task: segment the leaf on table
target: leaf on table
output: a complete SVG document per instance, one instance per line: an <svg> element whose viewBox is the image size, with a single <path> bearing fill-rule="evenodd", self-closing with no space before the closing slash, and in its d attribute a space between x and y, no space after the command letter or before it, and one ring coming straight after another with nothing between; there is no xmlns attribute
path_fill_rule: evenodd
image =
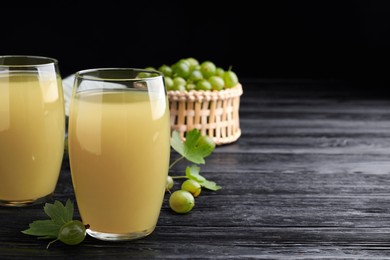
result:
<svg viewBox="0 0 390 260"><path fill-rule="evenodd" d="M205 164L204 158L210 155L215 148L215 143L212 138L206 135L202 135L198 129L194 128L186 133L186 139L183 143L179 134L176 130L172 132L171 145L177 152L188 160L194 163L199 164Z"/></svg>
<svg viewBox="0 0 390 260"><path fill-rule="evenodd" d="M44 220L36 220L29 224L29 228L20 232L24 234L30 235L37 236L42 239L57 238L60 230L63 225L73 219L74 210L74 206L72 202L71 202L69 198L64 206L60 201L56 201L52 204L46 203L44 207L44 212L51 218Z"/></svg>
<svg viewBox="0 0 390 260"><path fill-rule="evenodd" d="M36 220L29 224L29 228L25 230L22 231L23 234L38 236L42 238L42 239L57 238L57 236L61 227L62 226L57 224L51 220Z"/></svg>
<svg viewBox="0 0 390 260"><path fill-rule="evenodd" d="M221 186L217 185L216 182L207 180L202 181L204 182L200 182L201 186L210 190L216 191L221 189Z"/></svg>
<svg viewBox="0 0 390 260"><path fill-rule="evenodd" d="M73 218L73 212L74 208L72 202L68 199L65 206L59 201L55 201L54 204L46 203L44 207L44 211L52 220L54 222L59 225L62 225L72 220Z"/></svg>
<svg viewBox="0 0 390 260"><path fill-rule="evenodd" d="M201 186L210 190L216 191L222 188L220 187L222 186L217 185L216 182L207 180L206 178L199 174L201 168L195 165L191 165L193 166L188 166L186 169L186 176L190 179L192 179L198 182Z"/></svg>

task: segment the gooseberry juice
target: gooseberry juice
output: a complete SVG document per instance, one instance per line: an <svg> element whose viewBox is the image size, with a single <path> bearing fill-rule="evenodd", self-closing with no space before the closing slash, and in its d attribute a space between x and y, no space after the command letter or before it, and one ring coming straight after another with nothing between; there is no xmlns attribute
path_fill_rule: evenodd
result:
<svg viewBox="0 0 390 260"><path fill-rule="evenodd" d="M0 200L10 202L29 202L49 195L54 192L59 175L64 152L65 122L61 77L48 73L31 73L9 72L0 74Z"/></svg>
<svg viewBox="0 0 390 260"><path fill-rule="evenodd" d="M84 224L88 224L93 232L120 234L143 232L151 233L155 227L160 212L165 191L165 185L168 172L170 148L170 130L169 113L166 96L158 98L150 96L147 91L134 91L130 90L114 91L107 90L103 91L81 91L75 94L70 114L69 131L69 152L72 178L77 202L81 217Z"/></svg>

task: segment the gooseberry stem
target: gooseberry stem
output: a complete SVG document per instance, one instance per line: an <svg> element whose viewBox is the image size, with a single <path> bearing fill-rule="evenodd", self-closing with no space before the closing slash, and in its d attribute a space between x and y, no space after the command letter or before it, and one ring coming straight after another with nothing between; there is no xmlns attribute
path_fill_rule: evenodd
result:
<svg viewBox="0 0 390 260"><path fill-rule="evenodd" d="M50 245L59 240L58 238L56 239L51 241L47 244L46 249L48 249Z"/></svg>
<svg viewBox="0 0 390 260"><path fill-rule="evenodd" d="M181 160L185 157L183 156L181 157L180 157L170 164L169 169L170 169Z"/></svg>

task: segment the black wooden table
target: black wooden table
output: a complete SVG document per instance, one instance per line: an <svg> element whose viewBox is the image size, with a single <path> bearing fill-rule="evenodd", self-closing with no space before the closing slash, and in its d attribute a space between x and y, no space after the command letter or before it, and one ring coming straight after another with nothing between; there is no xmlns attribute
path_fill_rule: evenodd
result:
<svg viewBox="0 0 390 260"><path fill-rule="evenodd" d="M221 190L214 192L203 190L191 212L184 215L175 214L169 209L166 195L157 228L150 236L140 240L124 242L105 242L88 237L78 246L68 246L58 242L46 249L47 241L20 233L34 220L45 218L41 205L24 208L0 208L0 259L259 259L379 259L390 258L390 98L381 95L373 96L368 89L366 93L353 91L353 86L346 82L302 80L298 81L252 80L243 81L244 93L241 98L240 117L242 136L234 143L217 147L202 167L202 175L222 186ZM68 162L65 158L54 199L64 201L68 198L74 200ZM172 176L185 168L184 163L172 169ZM79 216L76 210L75 217Z"/></svg>

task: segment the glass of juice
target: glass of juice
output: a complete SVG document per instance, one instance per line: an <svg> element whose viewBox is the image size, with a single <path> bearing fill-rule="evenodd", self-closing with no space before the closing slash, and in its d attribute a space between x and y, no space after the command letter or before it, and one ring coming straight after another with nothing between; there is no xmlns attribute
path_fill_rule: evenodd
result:
<svg viewBox="0 0 390 260"><path fill-rule="evenodd" d="M0 56L0 206L24 206L42 203L51 199L59 177L64 151L65 129L65 118L62 82L58 66L58 60L47 57L21 55Z"/></svg>
<svg viewBox="0 0 390 260"><path fill-rule="evenodd" d="M131 68L96 68L77 72L75 76L69 114L68 145L71 174L78 208L83 223L88 227L87 232L90 236L103 240L132 240L142 238L152 233L156 226L159 216L164 196L170 156L170 129L169 106L162 73L156 71Z"/></svg>

